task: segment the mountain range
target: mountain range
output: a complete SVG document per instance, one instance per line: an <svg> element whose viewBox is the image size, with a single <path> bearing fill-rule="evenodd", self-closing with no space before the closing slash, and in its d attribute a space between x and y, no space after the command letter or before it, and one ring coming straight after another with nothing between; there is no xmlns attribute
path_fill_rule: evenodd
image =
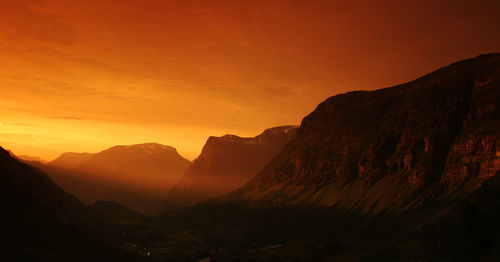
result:
<svg viewBox="0 0 500 262"><path fill-rule="evenodd" d="M374 91L356 91L330 97L304 118L296 133L276 157L270 160L257 175L242 187L225 195L194 206L162 215L158 226L146 230L162 232L162 239L168 239L174 235L161 229L171 225L196 233L201 244L215 261L467 261L475 260L492 261L500 260L500 151L498 146L500 134L500 54L489 54L455 63L408 83ZM156 246L154 242L144 241L143 245Z"/></svg>

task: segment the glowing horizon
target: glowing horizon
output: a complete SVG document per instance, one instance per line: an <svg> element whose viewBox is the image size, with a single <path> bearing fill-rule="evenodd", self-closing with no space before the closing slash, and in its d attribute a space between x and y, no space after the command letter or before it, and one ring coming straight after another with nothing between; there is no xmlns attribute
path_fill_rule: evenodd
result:
<svg viewBox="0 0 500 262"><path fill-rule="evenodd" d="M50 161L64 152L98 152L112 146L153 142L173 146L183 157L192 160L198 156L208 136L219 136L229 133L241 136L255 136L267 128L298 123L322 101L332 95L354 90L372 90L410 81L428 72L456 61L484 53L500 51L500 22L497 16L500 4L494 1L463 3L434 2L400 3L393 1L370 3L345 3L334 1L210 1L132 1L0 0L0 145L17 154L35 156Z"/></svg>

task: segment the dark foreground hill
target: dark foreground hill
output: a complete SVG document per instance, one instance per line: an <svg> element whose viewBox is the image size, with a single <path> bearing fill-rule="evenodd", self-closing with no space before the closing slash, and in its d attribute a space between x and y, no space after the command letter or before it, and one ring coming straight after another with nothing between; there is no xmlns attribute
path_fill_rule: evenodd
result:
<svg viewBox="0 0 500 262"><path fill-rule="evenodd" d="M169 195L170 199L181 205L188 205L227 193L241 187L260 171L283 147L293 136L298 126L281 126L267 129L262 133L255 137L245 138L234 135L225 135L221 137L209 137L200 155L192 164L176 186L171 191Z"/></svg>
<svg viewBox="0 0 500 262"><path fill-rule="evenodd" d="M95 234L96 228L112 228L109 220L64 191L51 181L49 177L37 169L20 162L0 147L0 200L1 204L0 229L0 256L2 261L140 261L141 257L124 251L103 240L107 237L100 238Z"/></svg>

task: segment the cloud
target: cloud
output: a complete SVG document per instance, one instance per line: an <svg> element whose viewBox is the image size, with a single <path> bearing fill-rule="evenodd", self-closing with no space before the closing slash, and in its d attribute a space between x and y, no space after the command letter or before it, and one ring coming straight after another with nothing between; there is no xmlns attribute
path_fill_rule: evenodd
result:
<svg viewBox="0 0 500 262"><path fill-rule="evenodd" d="M50 116L46 118L56 119L69 120L86 120L86 118L77 117L69 116Z"/></svg>
<svg viewBox="0 0 500 262"><path fill-rule="evenodd" d="M73 45L74 32L68 24L61 22L61 17L44 10L45 1L18 1L0 0L1 9L0 10L0 29L4 29L2 34L0 34L0 39L11 42L12 40L14 45L20 41L33 41L54 43L63 46Z"/></svg>
<svg viewBox="0 0 500 262"><path fill-rule="evenodd" d="M20 123L12 122L8 122L6 123L2 123L3 125L18 126L33 126L33 124L26 123L22 123L18 122Z"/></svg>

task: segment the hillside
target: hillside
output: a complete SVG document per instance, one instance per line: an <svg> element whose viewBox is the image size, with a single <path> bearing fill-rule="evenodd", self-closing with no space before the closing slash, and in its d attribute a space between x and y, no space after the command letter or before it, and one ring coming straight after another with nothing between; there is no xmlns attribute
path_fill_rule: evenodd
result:
<svg viewBox="0 0 500 262"><path fill-rule="evenodd" d="M74 197L68 194L51 181L49 177L37 169L27 165L11 157L9 153L0 147L0 190L1 212L0 225L2 236L0 240L2 261L98 261L114 259L119 259L125 261L137 261L141 258L117 248L96 237L97 232L87 232L93 228L105 227L109 228L110 224L90 207L83 204Z"/></svg>
<svg viewBox="0 0 500 262"><path fill-rule="evenodd" d="M490 54L453 64L409 83L381 90L352 92L331 97L319 105L311 114L304 118L295 138L290 141L276 158L271 162L251 181L242 188L226 198L259 206L288 205L334 207L364 213L399 212L422 205L430 201L437 202L451 198L457 198L478 188L482 182L495 175L500 168L500 152L498 146L500 131L500 109L498 105L500 98L500 54Z"/></svg>

